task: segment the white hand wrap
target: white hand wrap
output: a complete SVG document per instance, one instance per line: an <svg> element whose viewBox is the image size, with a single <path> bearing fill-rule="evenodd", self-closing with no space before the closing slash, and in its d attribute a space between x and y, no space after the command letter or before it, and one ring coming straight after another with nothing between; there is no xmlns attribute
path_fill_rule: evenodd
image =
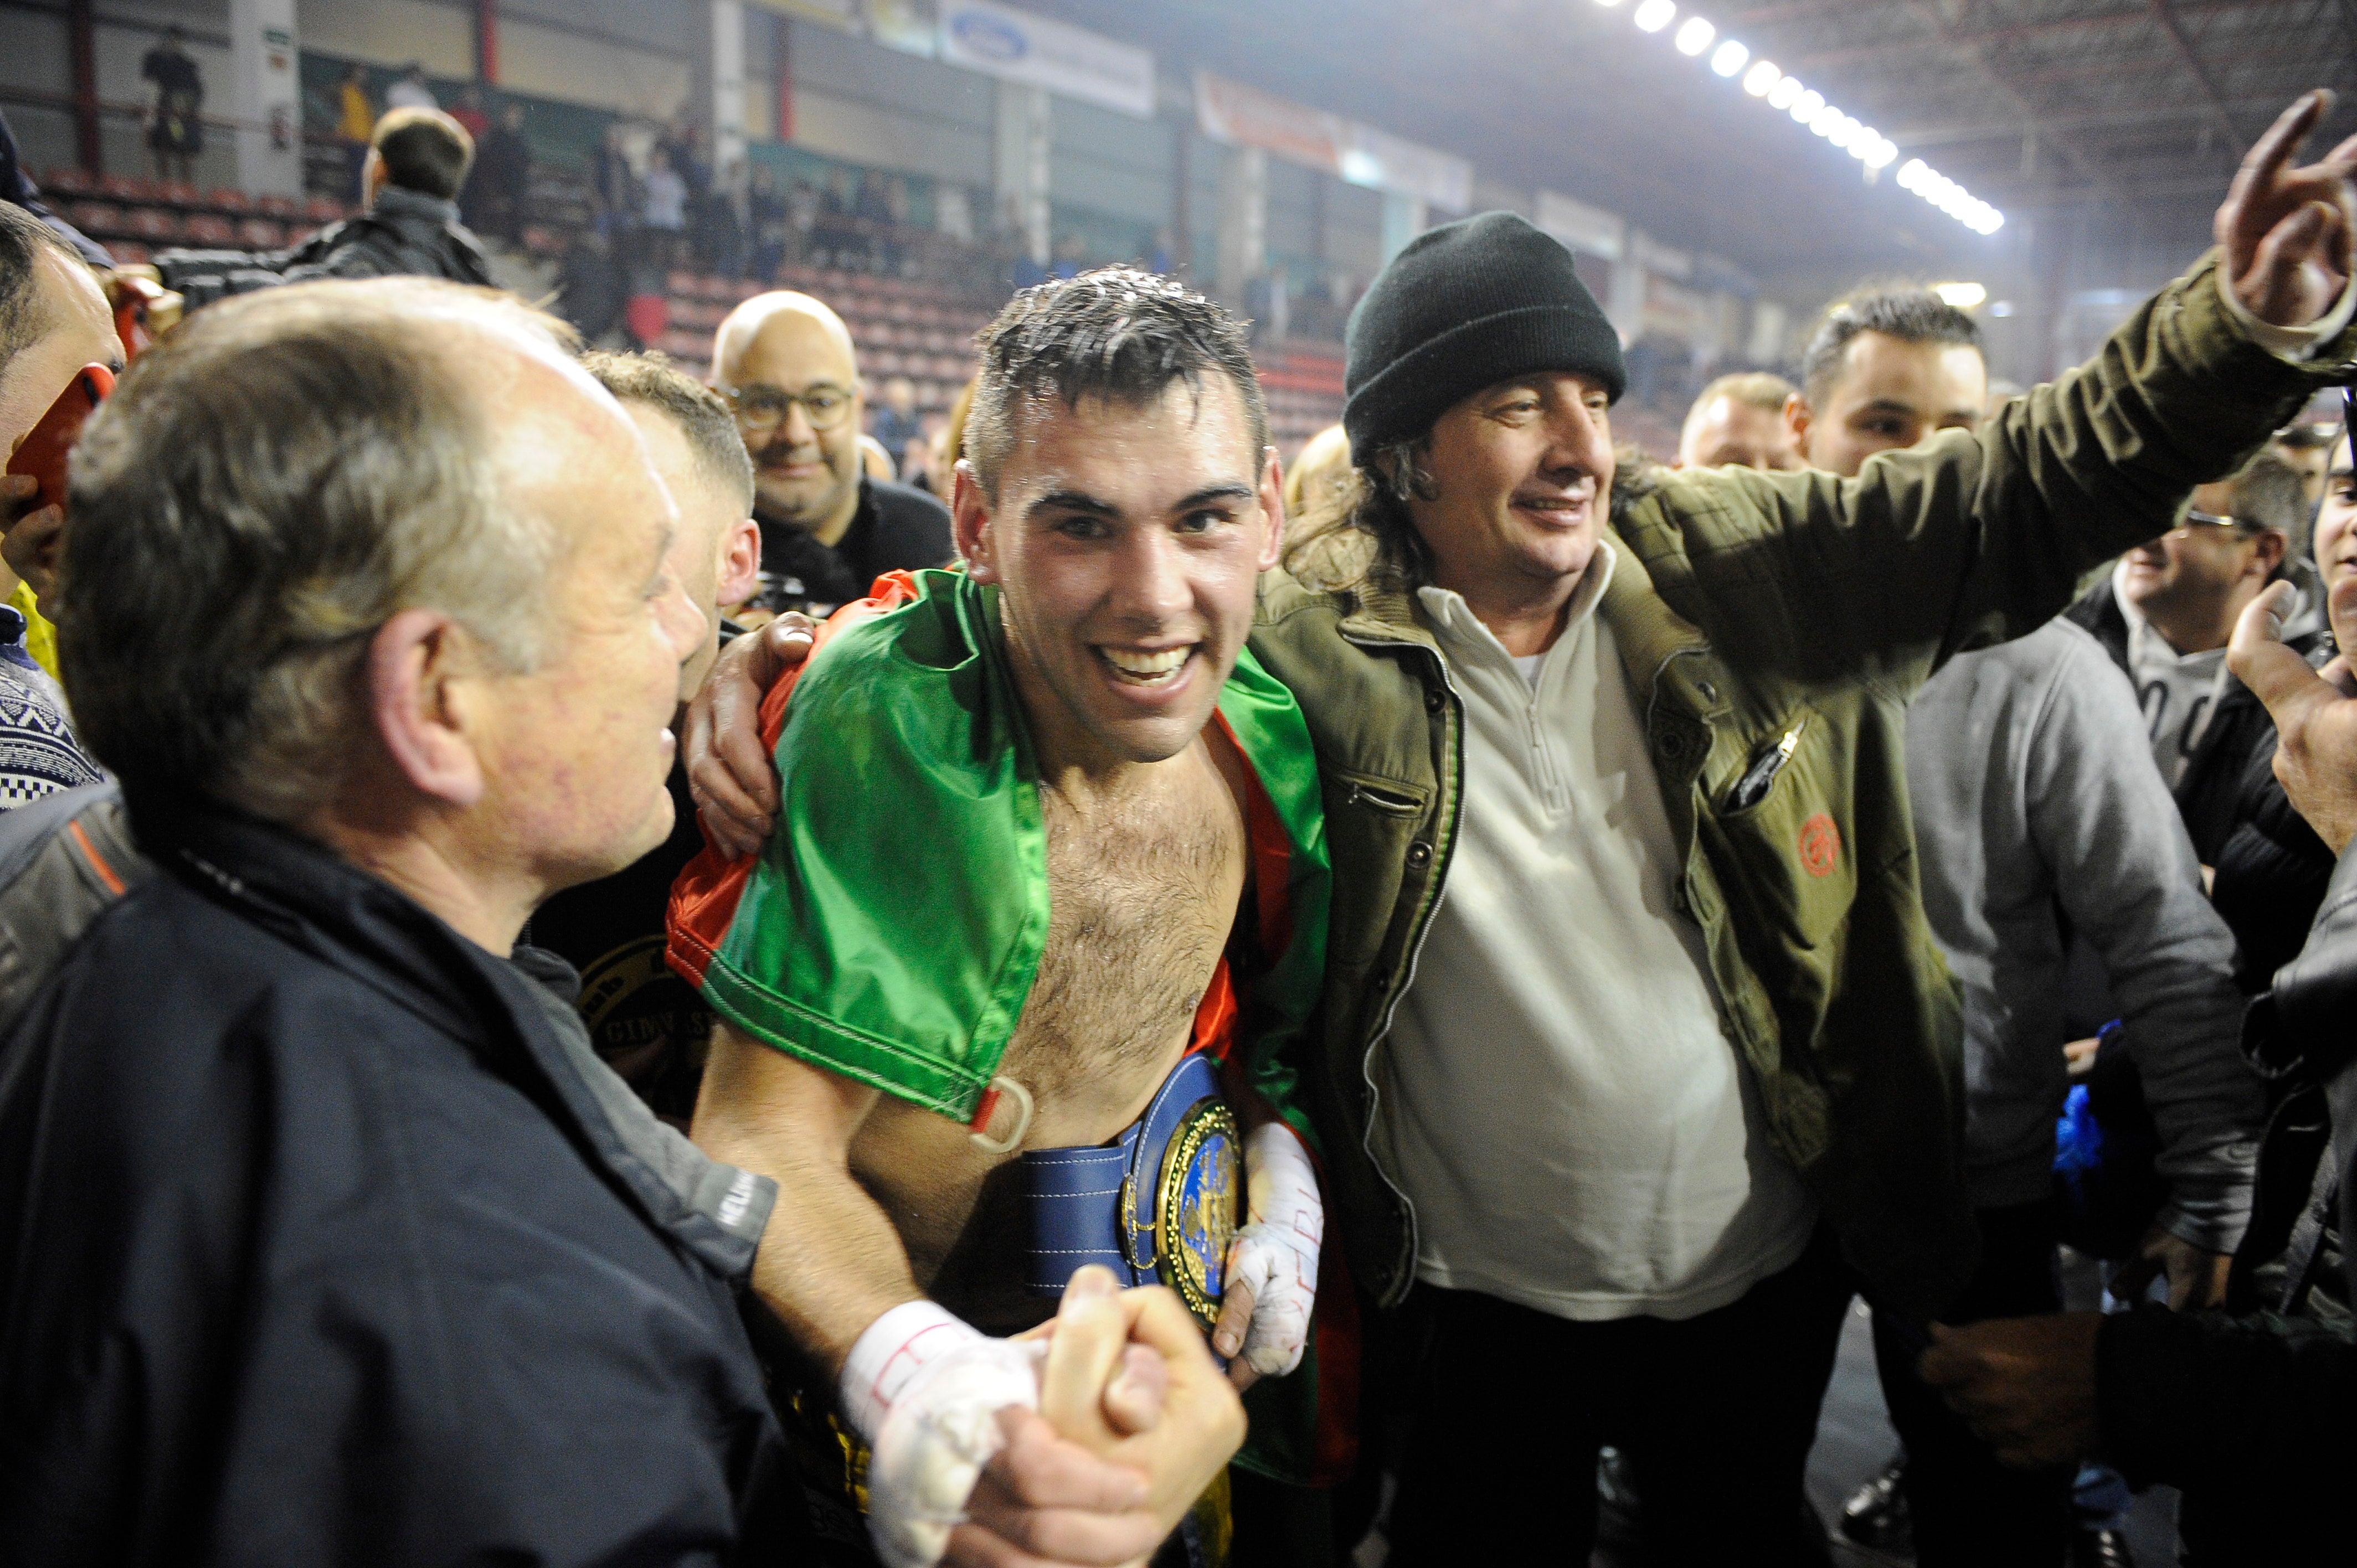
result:
<svg viewBox="0 0 2357 1568"><path fill-rule="evenodd" d="M931 1568L940 1561L983 1468L1004 1444L996 1412L1009 1406L1038 1409L1039 1347L987 1337L929 1300L903 1304L882 1316L863 1333L846 1361L841 1385L844 1410L873 1451L868 1471L870 1533L885 1568Z"/></svg>
<svg viewBox="0 0 2357 1568"><path fill-rule="evenodd" d="M1292 1373L1303 1358L1315 1294L1324 1214L1314 1168L1299 1138L1284 1122L1272 1121L1251 1133L1243 1143L1247 1186L1247 1222L1231 1245L1228 1287L1250 1290L1254 1305L1241 1354L1252 1369L1266 1377Z"/></svg>

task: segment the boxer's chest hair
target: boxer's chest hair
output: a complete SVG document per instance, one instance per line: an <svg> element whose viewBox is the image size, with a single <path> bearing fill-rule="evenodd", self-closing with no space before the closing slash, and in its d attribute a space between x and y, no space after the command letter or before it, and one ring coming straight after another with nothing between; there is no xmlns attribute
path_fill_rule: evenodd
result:
<svg viewBox="0 0 2357 1568"><path fill-rule="evenodd" d="M1189 768L1179 786L1082 816L1049 790L1041 790L1051 915L1049 939L1005 1068L1044 1102L1061 1099L1094 1080L1105 1084L1183 1040L1233 925L1245 877L1245 835L1241 811L1214 768Z"/></svg>

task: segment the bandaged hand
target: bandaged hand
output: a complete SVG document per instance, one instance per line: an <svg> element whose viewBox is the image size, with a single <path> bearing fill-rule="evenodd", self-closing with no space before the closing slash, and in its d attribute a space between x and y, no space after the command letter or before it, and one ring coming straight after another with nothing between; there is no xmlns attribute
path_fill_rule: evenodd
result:
<svg viewBox="0 0 2357 1568"><path fill-rule="evenodd" d="M1324 1212L1313 1165L1297 1135L1281 1121L1272 1120L1254 1129L1244 1139L1247 1205L1246 1223L1230 1247L1222 1309L1212 1340L1220 1354L1238 1360L1231 1372L1240 1388L1260 1376L1283 1376L1297 1369L1305 1350L1315 1297Z"/></svg>
<svg viewBox="0 0 2357 1568"><path fill-rule="evenodd" d="M1040 1347L987 1337L931 1301L916 1301L888 1311L864 1332L846 1361L841 1382L842 1405L852 1424L871 1444L869 1530L885 1568L929 1568L940 1561L981 1474L1006 1440L997 1412L1008 1408L1038 1410Z"/></svg>

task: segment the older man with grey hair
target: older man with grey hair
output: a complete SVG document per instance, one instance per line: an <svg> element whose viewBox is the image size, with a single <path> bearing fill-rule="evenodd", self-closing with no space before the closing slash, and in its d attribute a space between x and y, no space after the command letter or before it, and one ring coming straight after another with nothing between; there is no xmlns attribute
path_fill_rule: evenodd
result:
<svg viewBox="0 0 2357 1568"><path fill-rule="evenodd" d="M571 972L516 940L543 897L623 866L664 839L680 665L705 645L709 626L667 566L678 512L629 416L570 358L554 322L490 293L406 281L276 290L220 306L141 360L77 451L59 612L71 695L92 747L117 773L152 873L99 916L0 1045L0 1536L13 1563L791 1561L802 1519L738 1299L759 1282L773 1183L699 1155L599 1065L570 1002ZM1142 1556L1175 1516L1146 1500L1216 1473L1203 1437L1233 1405L1200 1343L1163 1379L1145 1305L1103 1289L1060 1322L1041 1375L1047 1409L1101 1412L1080 1434L1109 1456L1116 1437L1158 1419L1150 1444L1101 1459L1033 1415L1012 1418L975 1511L1042 1555L1114 1563ZM951 1541L952 1561L1006 1561L1005 1544L972 1524Z"/></svg>

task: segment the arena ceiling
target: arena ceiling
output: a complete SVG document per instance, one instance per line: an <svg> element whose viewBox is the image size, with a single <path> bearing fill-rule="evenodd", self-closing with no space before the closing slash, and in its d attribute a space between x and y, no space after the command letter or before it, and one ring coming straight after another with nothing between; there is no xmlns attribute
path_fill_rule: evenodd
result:
<svg viewBox="0 0 2357 1568"><path fill-rule="evenodd" d="M1458 0L1443 6L1418 0L1030 0L1035 8L1154 48L1170 70L1207 68L1470 157L1481 173L1514 186L1553 188L1623 211L1664 242L1717 251L1769 278L1876 265L1919 267L1980 244L1980 239L1862 167L1631 22L1636 0ZM2123 220L2186 227L2195 245L2241 152L2284 104L2310 85L2344 91L2325 134L2336 140L2357 127L2357 0L1695 0L1680 5L1773 62L2012 217L2107 207Z"/></svg>

